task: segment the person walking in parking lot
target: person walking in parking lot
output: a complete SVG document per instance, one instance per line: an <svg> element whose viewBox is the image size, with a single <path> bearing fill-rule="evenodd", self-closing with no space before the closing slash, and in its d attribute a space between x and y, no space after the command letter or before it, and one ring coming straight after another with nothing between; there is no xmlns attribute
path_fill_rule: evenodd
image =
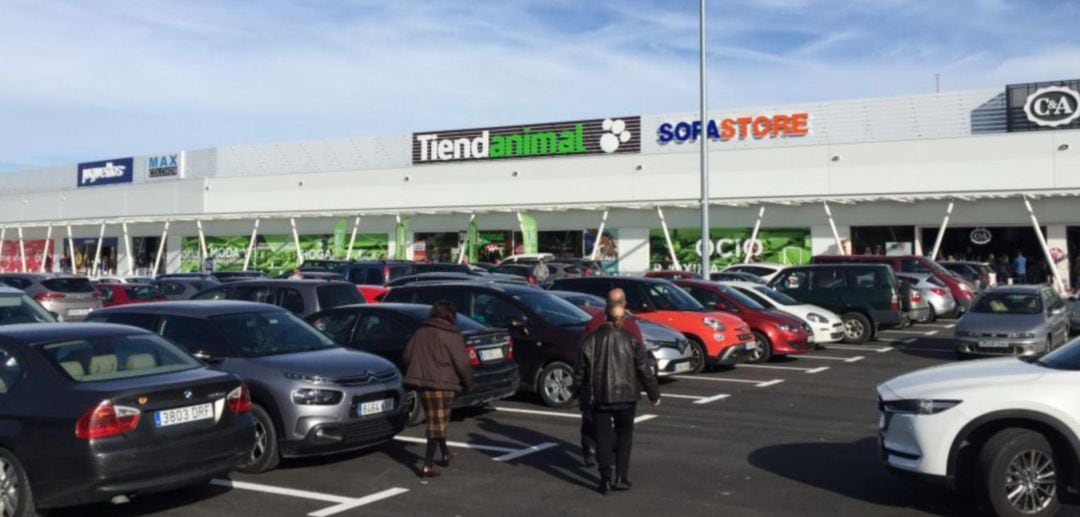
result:
<svg viewBox="0 0 1080 517"><path fill-rule="evenodd" d="M648 352L642 340L625 328L625 297L620 298L609 293L606 310L607 321L584 338L574 376L582 406L590 412L594 423L600 476L598 491L604 495L610 490L626 490L632 487L628 476L637 401L643 386L654 406L661 401L657 380L646 359Z"/></svg>
<svg viewBox="0 0 1080 517"><path fill-rule="evenodd" d="M473 382L470 361L466 352L464 339L456 324L457 311L450 301L440 300L433 305L428 317L420 329L416 331L405 348L403 358L406 365L404 383L417 390L417 395L426 415L426 451L424 463L419 473L420 477L435 477L441 473L433 466L436 448L441 449L443 467L448 466L453 456L448 449L446 440L452 402L462 387L469 389Z"/></svg>

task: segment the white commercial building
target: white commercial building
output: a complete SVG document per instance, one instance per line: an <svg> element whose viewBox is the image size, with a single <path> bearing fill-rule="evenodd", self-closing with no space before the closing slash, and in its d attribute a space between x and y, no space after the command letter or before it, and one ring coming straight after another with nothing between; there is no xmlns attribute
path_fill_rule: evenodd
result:
<svg viewBox="0 0 1080 517"><path fill-rule="evenodd" d="M609 117L577 121L165 152L0 175L0 269L43 268L89 270L97 259L98 269L149 271L160 247L165 271L197 268L204 253L214 257L217 267L289 268L299 250L306 256L394 254L401 243L410 257L453 260L473 216L480 231L482 261L508 253L520 244L519 213L536 218L541 250L574 255L591 254L596 232L605 216L603 245L596 250L623 274L697 260L699 177L696 137L709 137L714 261L718 265L740 260L756 224L764 260L801 262L811 254L911 252L930 255L947 212L952 207L939 255L981 259L1022 250L1036 261L1049 254L1064 281L1075 276L1069 267L1080 246L1080 133L1078 81L1056 81L982 90L715 111L703 129L692 113ZM1045 252L1034 229L1033 214L1045 234ZM409 222L400 239L394 234L400 220ZM259 252L247 253L254 234ZM661 228L661 212L672 247Z"/></svg>

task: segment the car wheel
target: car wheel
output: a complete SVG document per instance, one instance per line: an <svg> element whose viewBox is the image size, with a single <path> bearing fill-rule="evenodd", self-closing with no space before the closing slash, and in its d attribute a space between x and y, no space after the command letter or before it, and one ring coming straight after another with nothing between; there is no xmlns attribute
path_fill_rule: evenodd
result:
<svg viewBox="0 0 1080 517"><path fill-rule="evenodd" d="M688 340L691 354L690 361L690 369L689 373L694 374L698 374L704 371L706 367L708 354L704 345L696 338L692 337L688 337Z"/></svg>
<svg viewBox="0 0 1080 517"><path fill-rule="evenodd" d="M246 462L236 470L247 473L261 473L274 469L280 461L280 457L275 426L272 419L265 409L258 405L253 405L251 413L255 421L255 443Z"/></svg>
<svg viewBox="0 0 1080 517"><path fill-rule="evenodd" d="M932 323L936 321L938 317L936 313L936 311L933 305L929 306L928 316L926 322L927 323Z"/></svg>
<svg viewBox="0 0 1080 517"><path fill-rule="evenodd" d="M772 347L771 342L767 336L763 333L758 331L753 331L754 341L753 347L750 351L746 359L746 363L763 363L769 361L772 355Z"/></svg>
<svg viewBox="0 0 1080 517"><path fill-rule="evenodd" d="M24 469L18 459L9 451L5 449L0 449L0 515L15 517L27 517L41 515L35 508L30 484Z"/></svg>
<svg viewBox="0 0 1080 517"><path fill-rule="evenodd" d="M573 371L569 364L559 361L554 361L546 366L539 375L537 390L546 406L558 408L571 407L575 402L575 389L573 383Z"/></svg>
<svg viewBox="0 0 1080 517"><path fill-rule="evenodd" d="M849 312L841 316L844 326L844 337L843 342L851 344L862 344L868 341L872 333L872 328L869 319L861 313L853 312Z"/></svg>
<svg viewBox="0 0 1080 517"><path fill-rule="evenodd" d="M408 424L410 426L415 426L424 422L426 418L424 410L415 391L409 391L406 393L405 406L407 412Z"/></svg>
<svg viewBox="0 0 1080 517"><path fill-rule="evenodd" d="M976 486L979 502L998 516L1007 517L1056 515L1061 507L1058 498L1058 472L1053 450L1048 440L1041 434L1027 429L1009 428L995 433L981 449L976 466Z"/></svg>

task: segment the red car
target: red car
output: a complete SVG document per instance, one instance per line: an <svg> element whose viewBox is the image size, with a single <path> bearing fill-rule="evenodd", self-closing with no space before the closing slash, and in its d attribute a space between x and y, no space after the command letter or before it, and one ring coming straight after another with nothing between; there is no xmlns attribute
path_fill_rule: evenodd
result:
<svg viewBox="0 0 1080 517"><path fill-rule="evenodd" d="M165 301L166 299L159 289L155 286L150 284L129 284L95 284L95 287L101 296L104 307L108 307L140 303Z"/></svg>
<svg viewBox="0 0 1080 517"><path fill-rule="evenodd" d="M690 271L672 270L659 270L657 271L649 271L644 274L644 277L649 278L658 278L670 280L695 279L699 279L702 277L698 274Z"/></svg>
<svg viewBox="0 0 1080 517"><path fill-rule="evenodd" d="M747 356L746 361L752 363L767 362L771 357L802 353L814 349L812 330L806 322L789 314L767 308L731 287L707 281L693 280L677 280L673 282L684 289L694 298L707 308L719 310L736 315L749 325L755 339L754 347Z"/></svg>

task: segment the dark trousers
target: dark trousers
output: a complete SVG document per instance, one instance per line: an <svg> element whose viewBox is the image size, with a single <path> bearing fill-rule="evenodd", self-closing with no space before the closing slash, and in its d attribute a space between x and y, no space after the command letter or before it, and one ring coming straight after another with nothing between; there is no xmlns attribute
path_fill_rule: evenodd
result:
<svg viewBox="0 0 1080 517"><path fill-rule="evenodd" d="M581 439L582 453L583 457L595 456L597 446L595 434L595 426L593 416L593 412L589 410L582 411L581 427L580 431L581 435Z"/></svg>
<svg viewBox="0 0 1080 517"><path fill-rule="evenodd" d="M598 407L593 409L592 416L595 428L595 433L597 461L602 477L610 476L613 466L617 477L628 477L629 463L632 448L634 421L636 413L636 404L631 403L617 408L610 408Z"/></svg>

